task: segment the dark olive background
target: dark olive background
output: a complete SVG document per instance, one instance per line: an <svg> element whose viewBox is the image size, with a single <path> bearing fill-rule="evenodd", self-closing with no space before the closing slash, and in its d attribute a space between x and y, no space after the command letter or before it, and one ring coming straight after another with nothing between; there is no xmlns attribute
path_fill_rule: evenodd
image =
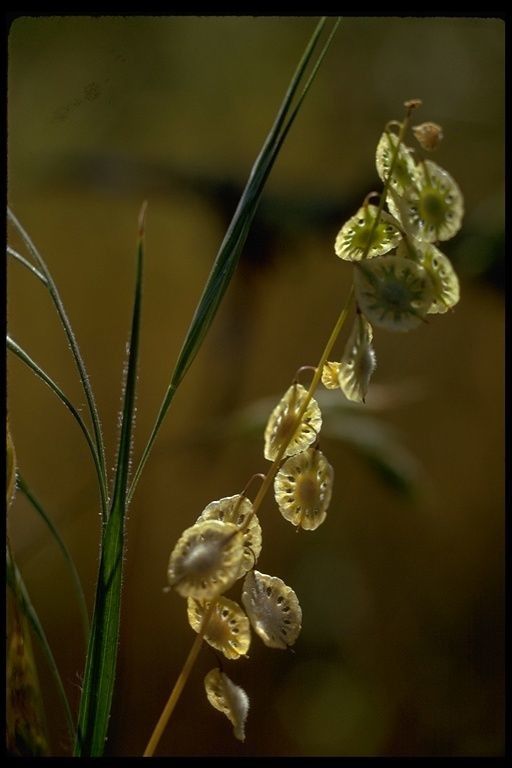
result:
<svg viewBox="0 0 512 768"><path fill-rule="evenodd" d="M295 588L303 607L303 629L293 654L270 650L254 637L249 659L225 664L228 673L252 699L245 745L233 739L228 721L206 703L202 679L216 661L205 647L159 749L162 755L498 755L504 748L503 294L504 26L498 19L345 18L273 171L237 274L202 350L178 392L129 513L118 675L107 752L113 755L140 755L193 639L181 597L165 591L167 558L179 535L211 500L238 492L254 472L265 471L261 439L224 430L237 409L265 396L280 397L299 365L316 362L350 284L352 270L333 255L335 232L377 183L373 152L385 122L401 118L404 98L424 99L417 119L441 122L446 137L435 159L455 177L464 193L467 213L463 232L443 246L460 273L462 298L455 311L408 334L374 333L378 365L367 407L395 431L420 466L417 494L408 499L391 488L348 445L326 438L324 449L335 469L335 489L328 519L315 533L295 534L268 498L260 514L265 538L259 569L279 576ZM314 18L170 17L20 18L9 36L9 202L43 253L58 283L86 361L102 417L110 467L114 461L121 378L133 291L136 221L142 200L149 202L135 459L140 455L195 306L239 194L315 22ZM16 360L10 359L8 385L10 422L21 470L56 522L75 557L92 607L99 531L98 501L90 459L74 422L51 393ZM59 663L73 706L77 706L84 651L78 613L64 564L45 527L19 494L8 523L19 562ZM8 265L9 331L86 411L64 336L44 289L18 264ZM43 659L37 655L54 754L68 749L61 706Z"/></svg>

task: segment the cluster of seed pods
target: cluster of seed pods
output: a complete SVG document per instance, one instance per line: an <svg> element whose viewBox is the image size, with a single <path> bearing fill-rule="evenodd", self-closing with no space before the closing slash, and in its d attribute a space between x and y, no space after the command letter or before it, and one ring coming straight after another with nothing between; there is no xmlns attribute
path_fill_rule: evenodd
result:
<svg viewBox="0 0 512 768"><path fill-rule="evenodd" d="M368 195L360 209L343 226L335 239L335 255L354 264L355 319L340 361L325 361L320 378L327 389L339 389L351 401L363 403L376 365L372 325L395 331L408 331L420 325L429 314L445 313L459 301L459 281L449 260L436 245L454 236L460 228L463 214L463 199L457 184L447 172L427 158L416 160L414 150L402 143L403 124L390 122L379 140L376 152L376 169L385 186L378 205L370 204L375 192ZM168 567L168 582L187 600L189 624L217 651L232 660L247 655L251 641L251 630L270 648L284 649L294 644L301 630L302 611L294 590L278 578L255 570L262 548L262 530L251 500L243 492L208 503L193 526L184 531L171 554ZM323 416L313 394L295 379L269 417L264 434L264 455L275 467L273 482L275 500L283 518L298 528L314 531L325 521L332 493L334 471L318 445ZM204 677L208 701L230 719L236 737L244 741L249 698L220 668L214 668ZM423 150L436 149L442 135L440 127L430 122L412 128ZM241 605L224 595L235 583L242 580Z"/></svg>

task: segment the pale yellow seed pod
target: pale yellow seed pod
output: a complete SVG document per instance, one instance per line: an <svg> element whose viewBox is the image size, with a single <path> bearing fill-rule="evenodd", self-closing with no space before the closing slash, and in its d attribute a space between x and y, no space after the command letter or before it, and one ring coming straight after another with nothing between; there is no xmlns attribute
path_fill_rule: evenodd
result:
<svg viewBox="0 0 512 768"><path fill-rule="evenodd" d="M245 741L245 723L247 718L249 707L249 699L245 691L239 686L233 683L228 676L218 668L214 668L205 676L204 683L205 689L209 703L216 709L224 714L232 724L235 737L241 741Z"/></svg>
<svg viewBox="0 0 512 768"><path fill-rule="evenodd" d="M294 383L287 391L272 413L267 424L264 437L265 441L264 455L267 460L273 461L278 454L279 450L283 444L287 445L283 456L292 456L305 449L315 441L320 430L322 422L320 409L315 399L311 398L299 424L297 424L297 417L307 395L306 389L300 384Z"/></svg>
<svg viewBox="0 0 512 768"><path fill-rule="evenodd" d="M168 581L182 597L194 597L200 599L209 599L217 596L229 589L238 577L242 560L244 556L243 538L236 525L215 520L204 520L185 530L171 554L168 567Z"/></svg>
<svg viewBox="0 0 512 768"><path fill-rule="evenodd" d="M204 633L204 638L206 642L230 659L237 659L241 656L246 655L249 649L251 640L249 620L239 605L235 602L225 597L220 597L216 601ZM193 630L199 633L202 629L205 615L211 605L211 601L202 601L189 597L187 607L188 620Z"/></svg>
<svg viewBox="0 0 512 768"><path fill-rule="evenodd" d="M305 530L315 530L324 522L331 499L334 474L333 469L319 448L311 447L300 453L287 459L282 466L276 476L274 483L275 498L281 513L285 519L294 525Z"/></svg>
<svg viewBox="0 0 512 768"><path fill-rule="evenodd" d="M340 370L340 365L338 362L334 362L328 361L324 365L322 372L321 380L324 386L328 389L339 389L339 383L338 379Z"/></svg>

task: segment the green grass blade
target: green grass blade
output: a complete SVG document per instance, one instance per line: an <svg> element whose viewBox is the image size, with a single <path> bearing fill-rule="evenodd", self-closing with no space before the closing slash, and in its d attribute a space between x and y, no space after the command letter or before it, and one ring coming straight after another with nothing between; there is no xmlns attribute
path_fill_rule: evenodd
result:
<svg viewBox="0 0 512 768"><path fill-rule="evenodd" d="M107 503L106 490L104 486L99 456L96 447L80 414L71 402L56 383L51 378L25 351L22 347L9 336L7 336L7 348L11 351L21 360L52 390L71 413L77 422L88 444L94 463L98 479L102 508L105 508Z"/></svg>
<svg viewBox="0 0 512 768"><path fill-rule="evenodd" d="M113 494L110 512L103 534L92 627L87 656L79 714L77 739L75 745L75 756L101 756L104 749L113 694L116 666L120 619L125 516L127 505L127 493L132 435L135 411L135 399L142 291L143 259L143 210L141 217L137 255L137 269L135 291L120 437Z"/></svg>
<svg viewBox="0 0 512 768"><path fill-rule="evenodd" d="M43 520L49 529L67 564L77 595L86 645L89 637L89 619L85 597L79 575L72 557L56 526L48 515L39 501L35 496L26 482L18 470L17 483L19 489L25 496Z"/></svg>
<svg viewBox="0 0 512 768"><path fill-rule="evenodd" d="M46 264L33 242L12 211L8 207L7 211L8 217L17 230L46 280L46 285L64 329L79 375L88 405L91 417L100 466L105 499L107 496L107 480L104 447L99 416L96 406L94 396L76 338L56 285ZM102 510L104 519L108 510L106 504Z"/></svg>
<svg viewBox="0 0 512 768"><path fill-rule="evenodd" d="M339 24L338 20L318 58L293 111L289 114L290 107L310 62L326 21L323 17L315 30L296 70L273 125L256 160L232 220L223 241L196 309L147 444L133 478L128 497L130 501L157 435L178 387L196 355L212 322L235 270L268 177L286 136L294 120Z"/></svg>
<svg viewBox="0 0 512 768"><path fill-rule="evenodd" d="M45 633L36 611L31 601L21 574L12 554L8 542L6 552L7 559L6 566L7 583L13 591L23 612L27 618L38 641L43 651L53 675L64 707L68 732L73 743L75 736L75 728L72 714L59 671Z"/></svg>

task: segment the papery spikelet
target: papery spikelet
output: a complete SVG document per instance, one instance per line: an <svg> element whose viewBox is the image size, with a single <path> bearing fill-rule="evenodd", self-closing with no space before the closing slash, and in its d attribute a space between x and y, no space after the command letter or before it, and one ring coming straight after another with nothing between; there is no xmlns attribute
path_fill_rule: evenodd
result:
<svg viewBox="0 0 512 768"><path fill-rule="evenodd" d="M215 520L206 520L197 523L183 532L170 557L168 568L168 581L183 597L195 597L199 599L208 599L216 596L227 590L237 580L244 554L243 538L236 525Z"/></svg>
<svg viewBox="0 0 512 768"><path fill-rule="evenodd" d="M376 367L376 358L372 344L373 332L369 323L359 312L355 319L353 329L348 339L341 361L338 379L340 388L349 400L360 403L365 401L370 379Z"/></svg>
<svg viewBox="0 0 512 768"><path fill-rule="evenodd" d="M377 227L375 221L378 210L377 206L371 205L365 205L359 209L356 215L352 217L346 222L337 235L335 243L335 254L346 261L359 261L364 258L370 259L387 253L396 247L400 241L402 236L389 214L381 211Z"/></svg>
<svg viewBox="0 0 512 768"><path fill-rule="evenodd" d="M224 597L220 597L216 601L213 611L208 621L204 637L205 641L230 659L236 659L247 653L251 641L249 620L241 608L236 602ZM201 601L190 597L187 602L188 619L192 629L199 633L202 629L204 617L211 604L209 601Z"/></svg>
<svg viewBox="0 0 512 768"><path fill-rule="evenodd" d="M328 507L331 499L334 473L332 467L318 448L311 447L303 452L286 460L277 474L274 483L275 499L284 518L295 526L299 526L305 530L315 530L325 520Z"/></svg>
<svg viewBox="0 0 512 768"><path fill-rule="evenodd" d="M250 515L250 520L242 532L244 553L236 579L238 579L245 575L254 565L260 554L262 546L262 534L260 524L256 515L252 513L253 506L251 500L240 494L222 498L209 504L201 514L196 522L207 520L216 520L233 524L240 528Z"/></svg>
<svg viewBox="0 0 512 768"><path fill-rule="evenodd" d="M245 724L249 708L249 699L245 691L239 686L233 683L228 676L219 669L215 667L205 676L204 683L208 700L213 707L223 713L229 720L232 724L235 737L241 741L245 741Z"/></svg>
<svg viewBox="0 0 512 768"><path fill-rule="evenodd" d="M450 261L437 247L430 243L423 243L414 240L413 248L419 262L425 270L430 280L432 295L431 305L428 310L428 314L442 314L453 308L458 303L460 296L459 279ZM401 247L397 252L398 255L407 254L406 249Z"/></svg>
<svg viewBox="0 0 512 768"><path fill-rule="evenodd" d="M464 213L463 197L458 186L452 177L446 171L430 160L425 160L417 169L417 184L404 191L403 204L400 211L392 195L388 200L391 212L405 224L416 238L423 241L431 242L448 240L459 231Z"/></svg>
<svg viewBox="0 0 512 768"><path fill-rule="evenodd" d="M282 445L286 443L287 447L284 452L284 456L295 455L306 448L314 442L321 428L322 420L320 409L315 399L311 398L298 426L297 417L307 395L306 389L300 384L294 383L287 391L270 416L265 431L265 445L264 454L266 459L271 461L275 459Z"/></svg>
<svg viewBox="0 0 512 768"><path fill-rule="evenodd" d="M357 266L354 283L357 303L364 316L373 324L394 331L405 332L418 326L424 319L431 304L432 292L429 278L422 266L411 260L395 256L385 256Z"/></svg>
<svg viewBox="0 0 512 768"><path fill-rule="evenodd" d="M339 383L338 379L340 368L340 364L337 362L329 362L331 361L325 363L322 372L321 380L324 386L328 389L335 389L339 388Z"/></svg>
<svg viewBox="0 0 512 768"><path fill-rule="evenodd" d="M416 166L412 154L412 150L401 142L391 178L390 184L399 194L403 194L404 190L416 182ZM398 136L391 132L385 131L382 135L378 143L376 153L376 167L380 178L384 183L388 178L390 173L392 160L398 141Z"/></svg>
<svg viewBox="0 0 512 768"><path fill-rule="evenodd" d="M301 630L302 612L295 592L279 578L270 576L253 570L245 578L243 587L242 600L254 630L268 647L284 649L294 644Z"/></svg>

